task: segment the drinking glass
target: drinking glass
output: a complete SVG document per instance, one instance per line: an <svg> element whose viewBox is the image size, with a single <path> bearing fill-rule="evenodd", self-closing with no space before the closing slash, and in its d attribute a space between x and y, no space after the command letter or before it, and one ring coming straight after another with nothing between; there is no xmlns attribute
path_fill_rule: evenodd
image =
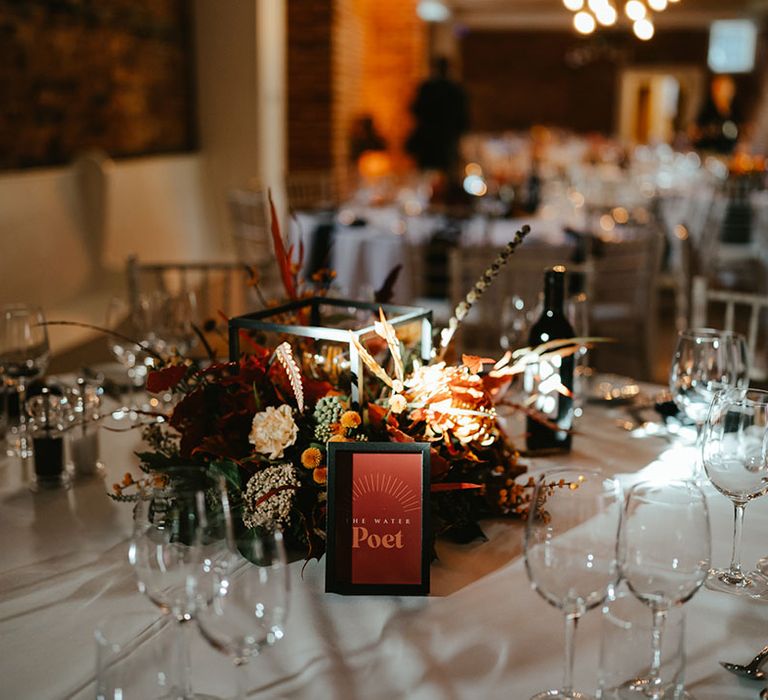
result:
<svg viewBox="0 0 768 700"><path fill-rule="evenodd" d="M696 426L696 447L698 452L702 427L712 400L716 392L727 387L744 388L748 385L748 358L746 342L743 336L737 333L706 328L695 328L680 332L670 371L669 385L672 398L677 406ZM698 458L694 466L693 476L698 482L702 477Z"/></svg>
<svg viewBox="0 0 768 700"><path fill-rule="evenodd" d="M740 595L762 598L768 597L768 580L755 573L743 574L740 555L744 513L747 503L765 494L768 490L768 392L751 389L747 390L725 390L717 393L712 402L702 433L702 462L707 476L716 489L731 499L734 506L734 525L731 563L727 569L713 569L705 584L709 589Z"/></svg>
<svg viewBox="0 0 768 700"><path fill-rule="evenodd" d="M153 366L154 360L151 351L157 352L163 350L154 330L162 317L151 299L143 296L137 305L133 305L124 299L115 296L109 303L107 313L107 328L116 333L107 335L108 346L113 356L126 370L128 377L128 408L135 409L135 391L143 385L149 367Z"/></svg>
<svg viewBox="0 0 768 700"><path fill-rule="evenodd" d="M177 643L175 683L172 698L202 699L208 696L193 693L190 682L189 629L198 607L204 603L205 592L213 590L213 580L219 568L228 568L225 529L220 502L211 497L211 483L203 471L193 467L180 467L181 476L171 485L161 489L149 489L142 492L137 504L134 531L129 550L129 560L134 570L140 591L162 610L176 621Z"/></svg>
<svg viewBox="0 0 768 700"><path fill-rule="evenodd" d="M623 505L621 488L617 481L596 471L572 469L556 469L542 474L535 487L532 503L537 505L537 512L529 514L525 536L525 565L532 586L547 602L563 611L565 618L565 668L562 689L542 691L530 700L588 700L592 696L573 690L574 639L578 621L585 612L601 604L619 580L619 569L616 554L616 544Z"/></svg>
<svg viewBox="0 0 768 700"><path fill-rule="evenodd" d="M504 298L501 310L501 326L500 345L503 350L514 350L524 347L528 344L528 335L531 323L529 307L519 295Z"/></svg>
<svg viewBox="0 0 768 700"><path fill-rule="evenodd" d="M662 644L667 616L671 608L685 603L698 591L706 579L710 564L711 552L710 522L707 503L703 491L692 481L675 481L664 483L640 482L632 487L628 494L619 534L618 548L621 573L631 592L652 611L652 621L650 651L650 662L647 675L626 681L619 697L663 698L668 691L675 690L675 697L687 697L664 683L661 676Z"/></svg>
<svg viewBox="0 0 768 700"><path fill-rule="evenodd" d="M670 371L669 387L674 400L679 409L696 424L698 432L705 421L712 398L717 391L728 387L743 388L748 385L748 364L746 343L743 336L737 333L706 328L695 328L680 332Z"/></svg>
<svg viewBox="0 0 768 700"><path fill-rule="evenodd" d="M168 296L163 304L164 310L163 327L161 332L163 341L173 350L180 355L186 355L194 346L197 340L197 335L194 329L194 325L197 321L198 313L197 297L194 291L181 289L178 293Z"/></svg>
<svg viewBox="0 0 768 700"><path fill-rule="evenodd" d="M237 668L239 698L246 698L245 666L251 658L283 637L289 601L289 573L281 530L245 530L238 509L230 508L230 500L222 481L220 491L227 530L227 540L230 554L227 568L221 568L213 581L212 595L201 596L205 601L196 614L197 624L204 638L215 648L229 655Z"/></svg>
<svg viewBox="0 0 768 700"><path fill-rule="evenodd" d="M152 698L172 700L173 689L165 666L166 660L173 654L171 637L166 620L158 616L156 611L134 611L112 614L100 622L94 632L96 647L96 700L148 700Z"/></svg>
<svg viewBox="0 0 768 700"><path fill-rule="evenodd" d="M23 304L14 304L3 307L0 323L0 375L10 382L18 395L19 421L16 431L18 439L11 452L24 457L30 455L25 432L26 417L24 408L26 403L26 391L28 383L42 376L49 363L49 346L44 314L40 308Z"/></svg>
<svg viewBox="0 0 768 700"><path fill-rule="evenodd" d="M608 599L602 610L600 649L598 699L603 700L643 700L644 696L633 689L636 679L647 679L649 667L648 655L641 652L649 646L652 635L652 616L648 614L648 608L625 587L620 585L620 590ZM668 700L680 700L688 697L685 692L685 618L683 605L669 608L664 625L664 631L661 641L661 665L659 673L665 688L663 699Z"/></svg>
<svg viewBox="0 0 768 700"><path fill-rule="evenodd" d="M574 401L574 417L582 417L587 394L589 382L592 372L589 366L588 347L582 344L574 355L574 385L573 389ZM584 338L589 336L589 300L585 292L580 292L569 297L566 303L566 314L576 336Z"/></svg>

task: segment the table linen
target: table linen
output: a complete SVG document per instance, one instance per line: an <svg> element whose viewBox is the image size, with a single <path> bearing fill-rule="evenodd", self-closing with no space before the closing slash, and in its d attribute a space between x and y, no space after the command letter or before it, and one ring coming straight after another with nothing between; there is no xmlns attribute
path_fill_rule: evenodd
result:
<svg viewBox="0 0 768 700"><path fill-rule="evenodd" d="M291 608L284 640L253 660L247 671L251 698L414 698L418 699L497 698L524 700L537 691L559 685L562 666L562 615L531 590L522 561L522 522L492 521L484 524L489 541L461 545L438 541L438 560L432 566L432 595L426 598L348 597L324 593L324 560L291 563ZM3 670L0 697L40 700L93 697L95 669L93 631L100 619L119 612L151 609L151 603L138 592L126 555L132 520L131 505L111 502L104 489L137 464L132 452L141 447L138 431L102 434L102 458L108 467L107 479L78 483L70 490L32 494L27 488L30 467L8 457L0 462L0 532L4 549L0 567L0 656ZM688 687L699 700L754 700L761 685L731 676L716 663L720 660L747 661L768 638L768 605L702 590L686 606L688 622ZM614 424L623 411L590 405L577 427L573 451L568 457L526 460L534 470L561 464L601 468L629 482L644 475L672 476L689 472L693 451L656 437L634 438ZM234 671L226 658L209 648L196 633L193 648L195 690L225 697L234 694ZM576 688L594 692L597 681L600 615L597 610L588 613L580 624L576 644ZM743 560L747 566L768 551L768 499L758 499L747 512ZM731 502L707 486L713 522L713 563L728 562L731 527ZM519 436L522 425L514 424L510 430Z"/></svg>

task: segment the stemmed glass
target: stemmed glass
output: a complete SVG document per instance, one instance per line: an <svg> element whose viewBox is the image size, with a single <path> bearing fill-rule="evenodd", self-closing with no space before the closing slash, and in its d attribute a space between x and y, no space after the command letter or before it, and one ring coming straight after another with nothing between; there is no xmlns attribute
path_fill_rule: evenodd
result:
<svg viewBox="0 0 768 700"><path fill-rule="evenodd" d="M164 317L163 340L178 353L184 355L193 348L197 339L194 327L198 314L197 296L193 290L182 290L166 298L164 306Z"/></svg>
<svg viewBox="0 0 768 700"><path fill-rule="evenodd" d="M706 499L701 489L693 481L675 481L666 483L641 482L633 486L628 494L619 535L618 547L621 572L631 591L638 599L650 608L652 613L651 660L647 677L630 680L623 687L624 695L661 699L668 690L661 678L661 653L665 622L670 608L687 602L700 588L707 577L711 554L710 520ZM674 697L689 697L679 694Z"/></svg>
<svg viewBox="0 0 768 700"><path fill-rule="evenodd" d="M196 620L203 637L215 648L229 655L238 669L238 698L246 698L245 667L251 657L258 655L262 649L280 640L284 635L284 625L288 610L289 596L289 573L281 530L246 531L238 517L239 511L230 507L230 499L222 480L220 491L227 530L230 567L219 571L213 582L213 595L203 596L207 602L197 611Z"/></svg>
<svg viewBox="0 0 768 700"><path fill-rule="evenodd" d="M725 388L745 388L748 384L748 353L744 337L737 333L706 328L695 328L680 332L670 371L669 385L672 398L680 410L695 423L697 434L695 445L699 449L701 431L711 402L716 392ZM698 481L701 477L700 465L697 458L693 475Z"/></svg>
<svg viewBox="0 0 768 700"><path fill-rule="evenodd" d="M49 363L49 344L44 314L40 308L21 304L3 306L0 322L0 374L11 382L18 395L19 410L18 445L13 451L23 457L28 455L27 439L24 433L26 421L25 410L26 389L29 382L42 376Z"/></svg>
<svg viewBox="0 0 768 700"><path fill-rule="evenodd" d="M176 671L173 691L168 696L174 700L183 699L209 700L210 696L193 693L191 688L189 646L189 625L199 606L204 604L206 592L213 590L213 580L219 569L227 569L229 565L221 503L211 496L211 484L203 471L192 466L183 470L184 483L142 491L136 507L134 531L129 550L129 560L134 570L140 591L176 621L177 638Z"/></svg>
<svg viewBox="0 0 768 700"><path fill-rule="evenodd" d="M116 332L107 336L108 347L115 358L126 370L129 390L128 408L135 409L135 391L142 386L148 369L154 362L151 351L159 352L163 349L154 329L161 320L161 315L154 301L144 296L136 306L123 299L115 296L109 303L107 313L107 328Z"/></svg>
<svg viewBox="0 0 768 700"><path fill-rule="evenodd" d="M530 700L589 700L589 696L573 689L574 639L578 621L585 612L601 604L619 580L619 568L615 552L623 501L619 482L596 471L569 469L558 469L543 473L537 482L532 501L538 511L529 515L525 536L525 560L527 572L533 587L547 602L563 611L565 618L565 669L562 689L542 691Z"/></svg>
<svg viewBox="0 0 768 700"><path fill-rule="evenodd" d="M740 557L744 512L748 502L768 493L768 391L752 390L722 390L713 399L702 433L702 462L707 476L716 489L731 499L734 506L734 530L731 562L728 569L713 569L705 584L709 589L735 594L762 598L768 595L768 580L756 573L743 574Z"/></svg>
<svg viewBox="0 0 768 700"><path fill-rule="evenodd" d="M523 299L518 294L504 299L501 310L501 326L500 345L503 350L513 351L527 345L531 322L530 315L530 310Z"/></svg>

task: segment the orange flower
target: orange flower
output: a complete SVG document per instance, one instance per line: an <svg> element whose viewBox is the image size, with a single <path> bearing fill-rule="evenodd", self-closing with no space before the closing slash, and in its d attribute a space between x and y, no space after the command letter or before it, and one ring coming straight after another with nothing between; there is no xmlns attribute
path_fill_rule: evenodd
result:
<svg viewBox="0 0 768 700"><path fill-rule="evenodd" d="M355 429L360 426L361 421L361 417L357 412L348 410L342 414L341 419L341 424L344 428L349 429Z"/></svg>
<svg viewBox="0 0 768 700"><path fill-rule="evenodd" d="M327 481L327 467L317 467L313 472L313 479L316 483L321 484L325 484Z"/></svg>
<svg viewBox="0 0 768 700"><path fill-rule="evenodd" d="M348 442L351 440L349 440L345 437L342 435L338 434L330 437L328 441L331 442Z"/></svg>
<svg viewBox="0 0 768 700"><path fill-rule="evenodd" d="M304 467L308 469L313 469L319 466L322 461L322 453L317 447L309 447L303 451L301 458L301 462Z"/></svg>
<svg viewBox="0 0 768 700"><path fill-rule="evenodd" d="M122 486L126 487L131 485L133 482L133 478L131 474L127 472L126 472L123 477L122 482Z"/></svg>
<svg viewBox="0 0 768 700"><path fill-rule="evenodd" d="M120 495L122 492L122 488L121 484L117 483L114 483L112 487L113 491L117 494Z"/></svg>

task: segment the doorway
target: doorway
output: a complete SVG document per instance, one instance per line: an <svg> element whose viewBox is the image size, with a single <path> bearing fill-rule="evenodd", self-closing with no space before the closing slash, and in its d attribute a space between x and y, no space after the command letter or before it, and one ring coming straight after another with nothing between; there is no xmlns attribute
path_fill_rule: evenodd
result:
<svg viewBox="0 0 768 700"><path fill-rule="evenodd" d="M628 68L620 73L619 106L619 136L625 143L638 144L671 143L677 134L683 131L694 121L703 97L705 77L703 71L696 67L674 67Z"/></svg>

